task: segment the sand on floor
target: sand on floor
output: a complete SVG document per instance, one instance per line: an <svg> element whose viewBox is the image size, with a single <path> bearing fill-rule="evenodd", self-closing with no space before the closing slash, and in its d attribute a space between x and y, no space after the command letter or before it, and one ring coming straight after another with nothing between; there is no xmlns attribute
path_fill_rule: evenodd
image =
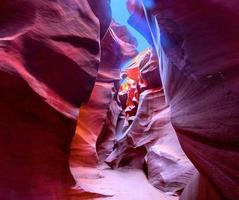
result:
<svg viewBox="0 0 239 200"><path fill-rule="evenodd" d="M124 168L113 170L105 166L97 169L92 168L74 167L71 168L72 173L76 181L75 192L75 196L73 193L72 198L74 200L85 200L83 199L96 200L178 200L178 197L168 195L152 186L148 181L143 171L139 169L134 169Z"/></svg>

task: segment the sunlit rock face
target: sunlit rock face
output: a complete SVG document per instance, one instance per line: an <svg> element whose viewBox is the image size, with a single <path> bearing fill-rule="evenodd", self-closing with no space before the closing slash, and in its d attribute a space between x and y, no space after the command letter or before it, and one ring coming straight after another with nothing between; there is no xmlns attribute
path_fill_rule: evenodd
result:
<svg viewBox="0 0 239 200"><path fill-rule="evenodd" d="M101 56L101 61L96 81L88 103L82 105L80 109L80 113L77 125L76 133L71 146L71 166L84 166L93 167L98 165L102 161L101 157L104 157L108 150L112 148L112 140L105 142L105 136L112 138L114 134L112 133L106 134L112 125L116 126L118 116L121 108L117 104L115 98L118 88L120 76L120 67L122 63L137 55L136 46L137 44L135 40L129 33L126 27L119 25L112 21L110 27L101 43L101 47L102 51ZM115 118L114 122L108 122L107 119L109 115ZM115 109L115 113L110 113Z"/></svg>
<svg viewBox="0 0 239 200"><path fill-rule="evenodd" d="M108 1L101 2L100 7L85 0L78 1L68 0L55 1L3 0L0 4L0 92L1 99L0 108L1 112L0 127L0 169L0 199L13 200L33 200L37 199L52 200L64 198L65 186L73 185L74 181L69 171L68 161L71 141L75 132L76 123L79 107L82 102L88 101L94 85L100 60L100 40L107 30L111 20ZM103 20L95 14L102 12Z"/></svg>
<svg viewBox="0 0 239 200"><path fill-rule="evenodd" d="M147 49L135 58L130 67L125 70L128 78L135 81L138 89L139 96L137 101L137 95L131 96L132 90L135 93L133 85L127 87L127 92L128 98L125 109L126 117L130 124L121 134L116 136L116 143L114 147L114 151L107 157L106 162L113 168L124 166L141 167L142 169L144 161L149 180L155 187L167 193L175 195L181 191L191 179L195 171L194 167L183 152L178 141L174 130L172 127L170 120L170 110L168 106L165 102L165 97L159 77L159 71L157 59L150 49ZM128 112L128 110L133 109L134 102L138 104L135 116L132 116L132 112ZM134 119L130 123L130 118ZM129 101L133 98L136 100ZM138 71L138 76L136 68Z"/></svg>
<svg viewBox="0 0 239 200"><path fill-rule="evenodd" d="M64 200L77 197L85 189L69 191L70 186L75 183L69 170L69 162L75 174L89 178L84 170L79 172L77 167L95 167L105 162L113 168L124 166L135 168L144 168L150 183L164 192L175 195L180 193L185 188L180 197L183 200L203 200L207 199L234 200L239 199L239 163L239 138L238 134L239 124L239 41L238 0L212 0L195 1L171 0L129 0L128 6L131 13L129 23L145 36L153 50L147 49L136 57L120 77L121 65L137 55L137 41L131 36L126 28L112 21L109 0L0 0L0 146L0 200ZM77 183L76 187L81 186L79 177L75 177ZM192 165L188 158L193 162L198 172ZM97 173L93 178L100 178Z"/></svg>
<svg viewBox="0 0 239 200"><path fill-rule="evenodd" d="M239 198L238 184L239 178L238 170L239 166L237 161L239 157L239 137L238 133L239 123L239 98L238 81L239 73L238 69L239 59L238 53L239 49L238 35L239 31L239 23L238 19L239 7L237 0L227 1L222 0L214 1L187 1L177 0L175 1L157 1L153 9L147 9L148 20L155 17L155 24L151 24L151 27L158 26L158 31L154 35L155 46L160 57L161 63L160 69L161 77L167 100L170 106L172 123L184 151L197 168L203 177L203 182L199 175L191 185L191 191L196 188L197 193L191 194L190 190L186 190L187 194L182 195L182 199L226 199L233 200ZM215 192L208 188L214 188Z"/></svg>

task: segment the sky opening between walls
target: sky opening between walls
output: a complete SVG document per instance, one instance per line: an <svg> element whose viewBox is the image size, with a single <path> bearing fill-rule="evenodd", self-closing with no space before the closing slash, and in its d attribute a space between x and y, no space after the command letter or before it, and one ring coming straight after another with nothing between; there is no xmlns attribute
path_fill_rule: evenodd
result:
<svg viewBox="0 0 239 200"><path fill-rule="evenodd" d="M137 39L138 45L137 50L140 52L144 50L145 48L149 47L149 45L145 38L131 26L128 24L127 20L129 19L130 15L127 8L127 0L111 0L111 6L113 19L120 24L123 25L127 26L128 29L133 36Z"/></svg>

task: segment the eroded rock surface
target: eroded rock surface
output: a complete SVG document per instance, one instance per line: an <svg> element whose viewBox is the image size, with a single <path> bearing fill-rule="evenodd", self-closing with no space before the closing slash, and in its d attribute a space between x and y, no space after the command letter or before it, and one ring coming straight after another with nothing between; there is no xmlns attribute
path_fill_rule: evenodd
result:
<svg viewBox="0 0 239 200"><path fill-rule="evenodd" d="M1 131L0 138L0 199L9 200L55 200L68 198L66 191L74 182L69 169L69 157L71 141L75 132L76 121L81 103L88 101L94 85L100 60L100 35L104 35L107 30L111 20L109 9L109 1L102 1L99 7L86 0L77 1L73 0L50 1L12 0L2 0L0 4L0 92L1 99L0 108L1 113L0 126ZM103 20L94 13L102 12Z"/></svg>
<svg viewBox="0 0 239 200"><path fill-rule="evenodd" d="M127 113L132 116L132 112L126 111L131 109L134 102L138 103L137 111L132 121L126 130L122 132L120 136L116 137L116 142L114 149L106 160L109 165L114 168L124 166L138 167L143 168L144 161L149 180L154 186L163 191L175 195L184 189L184 188L191 179L195 171L194 167L183 152L177 139L175 131L172 127L170 119L170 109L165 101L165 97L159 77L159 68L157 60L151 49L147 49L138 55L126 71L127 76L136 81L135 86L132 80L132 86L127 86L128 99L136 99L133 101L127 100L127 106L125 110L127 119ZM139 98L138 101L136 96L131 96L132 90L135 92L135 88L138 88ZM137 76L136 74L136 69L139 69ZM129 115L128 120L133 117Z"/></svg>
<svg viewBox="0 0 239 200"><path fill-rule="evenodd" d="M148 49L133 60L132 65L124 73L129 79L127 84L120 82L120 68L122 63L137 55L135 46L137 42L128 32L126 28L111 21L110 0L0 0L0 7L0 141L0 200L63 200L71 198L94 198L114 194L101 194L102 189L89 191L81 181L101 183L101 175L89 168L81 168L87 166L96 167L105 161L113 168L124 166L146 169L149 180L154 186L170 194L178 194L186 186L180 198L184 200L224 199L229 200L239 199L238 183L239 177L239 139L238 135L239 123L239 93L238 86L239 44L238 40L239 30L238 14L239 8L237 1L213 0L196 1L192 0L156 1L149 7L148 1L129 0L129 10L132 15L129 22L142 33L153 47L160 61L159 66L155 53ZM71 149L71 168L78 188L69 193L69 187L75 183L69 169L70 147ZM142 169L139 177L136 173L131 180L136 188L136 180L142 180ZM122 181L120 172L110 176ZM185 155L187 155L200 173L196 171ZM125 86L127 92L121 93ZM127 173L135 172L131 169ZM114 181L108 182L116 185Z"/></svg>
<svg viewBox="0 0 239 200"><path fill-rule="evenodd" d="M81 106L76 132L76 134L73 140L72 145L71 162L72 166L88 166L94 167L99 164L101 159L97 156L105 156L106 153L104 149L109 149L105 146L110 145L113 141L102 144L105 141L104 136L108 137L113 134L105 134L109 130L112 123L116 126L118 116L117 111L110 116L117 118L111 123L107 122L107 118L115 107L120 110L115 101L115 96L117 92L120 78L120 68L121 64L133 57L137 54L136 47L137 44L135 40L129 33L126 27L118 25L113 20L101 44L102 51L101 60L97 77L89 102ZM97 147L99 152L97 154Z"/></svg>
<svg viewBox="0 0 239 200"><path fill-rule="evenodd" d="M239 175L238 171L239 143L238 130L239 122L239 104L238 79L239 75L238 66L239 62L238 57L239 48L238 37L239 29L238 14L239 8L237 0L227 1L222 0L216 1L187 1L178 0L174 1L157 1L152 9L146 9L151 28L158 26L158 32L152 32L156 48L161 61L160 69L162 82L171 110L172 124L176 131L180 142L184 151L202 175L203 179L202 185L213 189L208 189L208 194L200 186L196 197L190 196L194 199L205 199L206 197L199 194L208 195L210 198L234 200L239 198L238 185ZM187 198L184 194L181 199L189 199L190 195Z"/></svg>

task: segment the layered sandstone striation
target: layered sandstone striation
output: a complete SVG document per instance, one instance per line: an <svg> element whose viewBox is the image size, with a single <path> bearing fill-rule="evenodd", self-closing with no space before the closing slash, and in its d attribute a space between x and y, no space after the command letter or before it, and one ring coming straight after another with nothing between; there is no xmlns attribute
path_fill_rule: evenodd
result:
<svg viewBox="0 0 239 200"><path fill-rule="evenodd" d="M128 5L131 16L128 22L143 34L152 47L138 54L136 50L137 42L125 27L118 24L111 19L110 0L0 0L0 7L0 159L0 200L49 200L92 199L104 196L113 199L130 197L130 190L138 186L144 190L141 197L172 199L165 196L147 183L143 171L151 184L165 193L176 195L181 194L180 200L200 200L209 199L232 200L239 199L238 181L239 137L239 92L238 88L239 66L239 23L238 18L239 8L237 0L205 0L199 1L167 0L150 1L142 0L128 0ZM120 67L131 58L131 64L124 70ZM112 168L121 168L113 171L104 166L105 162ZM102 173L94 172L100 168ZM108 191L103 188L109 186ZM75 183L75 188L70 190Z"/></svg>
<svg viewBox="0 0 239 200"><path fill-rule="evenodd" d="M156 56L151 49L147 49L141 53L134 59L129 67L125 71L128 78L128 86L126 86L127 99L126 106L124 110L126 114L125 121L128 121L128 126L123 128L120 135L117 135L114 149L105 161L113 168L125 166L137 167L141 168L145 167L148 175L149 180L154 186L163 191L175 195L181 192L191 179L195 171L194 167L183 152L181 148L170 120L170 109L165 101L165 97L159 77L159 68ZM123 96L123 91L118 94ZM137 113L132 112L135 108Z"/></svg>
<svg viewBox="0 0 239 200"><path fill-rule="evenodd" d="M239 175L238 171L239 143L238 130L239 122L239 107L238 76L239 78L238 66L239 62L238 57L239 48L238 37L239 29L238 14L239 8L237 0L227 1L222 0L216 1L187 1L178 0L174 1L157 1L152 8L145 8L145 15L147 19L155 46L157 52L161 62L160 67L161 78L166 98L170 106L172 123L184 151L199 171L201 175L196 175L189 187L182 196L181 199L224 199L233 200L239 198L238 185ZM134 18L138 20L138 12L142 14L142 8L134 7L133 12Z"/></svg>
<svg viewBox="0 0 239 200"><path fill-rule="evenodd" d="M40 199L49 200L64 199L66 190L74 182L69 169L69 160L70 146L75 130L80 105L88 100L94 85L100 61L100 40L104 35L111 21L109 9L109 1L102 1L99 6L92 1L83 0L79 1L72 0L62 1L1 0L0 5L0 92L1 99L0 108L1 112L0 127L0 150L0 199L17 200L31 200ZM101 13L100 17L96 13Z"/></svg>
<svg viewBox="0 0 239 200"><path fill-rule="evenodd" d="M117 104L115 100L119 85L121 66L123 63L137 55L136 44L137 46L136 40L131 36L126 27L120 25L112 21L110 26L101 43L102 52L101 53L101 60L95 84L91 95L89 101L81 106L80 113L77 125L76 134L74 137L71 147L71 162L72 166L80 166L95 167L102 162L101 156L105 157L106 151L106 146L109 146L111 142L104 143L106 137L111 137L108 135L115 135L112 133L107 133L111 126L116 126L119 113L121 108ZM108 122L107 119L109 115L116 118L112 123Z"/></svg>

